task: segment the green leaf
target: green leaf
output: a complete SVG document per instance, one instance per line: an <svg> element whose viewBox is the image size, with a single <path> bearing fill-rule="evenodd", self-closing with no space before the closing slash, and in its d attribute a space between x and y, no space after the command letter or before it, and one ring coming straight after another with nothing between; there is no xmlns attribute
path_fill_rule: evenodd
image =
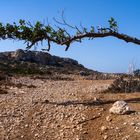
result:
<svg viewBox="0 0 140 140"><path fill-rule="evenodd" d="M25 20L20 19L19 21L20 25L25 25Z"/></svg>
<svg viewBox="0 0 140 140"><path fill-rule="evenodd" d="M91 28L90 32L93 33L95 32L95 30L94 26L91 26Z"/></svg>

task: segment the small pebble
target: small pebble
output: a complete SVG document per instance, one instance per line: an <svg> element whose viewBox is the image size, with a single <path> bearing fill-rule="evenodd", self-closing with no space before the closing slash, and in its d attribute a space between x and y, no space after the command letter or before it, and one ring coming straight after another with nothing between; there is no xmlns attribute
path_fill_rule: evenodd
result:
<svg viewBox="0 0 140 140"><path fill-rule="evenodd" d="M102 126L101 129L101 131L104 131L108 129L106 126Z"/></svg>
<svg viewBox="0 0 140 140"><path fill-rule="evenodd" d="M109 137L106 135L103 137L104 139L105 140Z"/></svg>

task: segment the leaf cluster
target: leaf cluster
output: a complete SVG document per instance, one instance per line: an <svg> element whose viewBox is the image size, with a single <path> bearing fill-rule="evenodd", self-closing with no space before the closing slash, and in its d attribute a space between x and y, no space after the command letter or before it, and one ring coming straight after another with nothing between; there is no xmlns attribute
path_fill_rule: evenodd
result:
<svg viewBox="0 0 140 140"><path fill-rule="evenodd" d="M115 30L113 31L118 32L118 27L117 23L113 17L111 17L110 20L108 20L110 27L110 29Z"/></svg>
<svg viewBox="0 0 140 140"><path fill-rule="evenodd" d="M29 22L25 22L25 20L20 19L17 25L15 22L12 24L7 23L6 25L0 23L0 39L4 39L3 40L7 39L11 39L24 40L27 44L29 48L31 47L40 41L47 40L52 41L57 43L61 43L61 42L66 40L69 36L64 29L60 28L56 30L52 27L49 25L44 25L39 21L38 21L33 25Z"/></svg>
<svg viewBox="0 0 140 140"><path fill-rule="evenodd" d="M28 21L27 23L25 20L20 19L18 23L15 23L15 22L12 24L8 23L5 25L1 23L0 24L0 39L6 40L5 39L23 40L27 45L27 49L29 49L40 42L47 41L48 43L48 48L47 50L49 51L51 46L51 42L61 45L66 45L67 48L65 49L67 50L72 42L76 41L81 42L81 39L85 37L90 38L88 39L93 39L93 38L98 36L99 34L99 37L104 36L104 34L110 33L113 32L118 32L118 27L117 23L114 18L111 17L109 21L109 28L101 28L99 33L97 30L94 26L91 26L90 29L83 27L79 28L76 26L72 26L66 23L66 22L63 18L63 25L75 30L75 34L73 35L67 32L67 30L61 26L57 26L54 28L53 26L47 25L42 24L40 21L38 21L34 24Z"/></svg>

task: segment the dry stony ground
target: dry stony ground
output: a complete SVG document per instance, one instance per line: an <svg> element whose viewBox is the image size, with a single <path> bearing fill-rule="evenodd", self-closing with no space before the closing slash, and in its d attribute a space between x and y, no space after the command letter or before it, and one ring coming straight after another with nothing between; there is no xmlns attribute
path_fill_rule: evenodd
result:
<svg viewBox="0 0 140 140"><path fill-rule="evenodd" d="M136 93L126 94L127 93L120 94L98 93L99 90L104 89L112 82L106 80L102 81L98 80L99 81L83 80L77 79L73 81L55 80L42 79L38 78L22 77L14 77L12 79L13 85L9 85L0 87L7 90L7 93L0 92L0 140L140 140L140 93ZM136 111L128 115L113 115L109 113L109 109L116 100L124 100Z"/></svg>

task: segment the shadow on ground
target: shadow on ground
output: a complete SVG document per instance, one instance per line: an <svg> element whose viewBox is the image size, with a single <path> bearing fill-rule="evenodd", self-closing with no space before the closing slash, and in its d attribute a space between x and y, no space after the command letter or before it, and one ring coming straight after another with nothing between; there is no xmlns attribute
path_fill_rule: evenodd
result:
<svg viewBox="0 0 140 140"><path fill-rule="evenodd" d="M58 105L66 106L73 105L79 105L79 104L87 106L97 106L102 105L111 104L117 101L118 100L105 100L107 101L99 100L97 98L97 101L90 99L91 100L77 101L78 100L74 101L70 101L70 100L63 102L50 102L47 100L46 100L43 102L47 104ZM131 99L127 99L123 100L126 101L128 103L140 103L140 98L132 98Z"/></svg>

